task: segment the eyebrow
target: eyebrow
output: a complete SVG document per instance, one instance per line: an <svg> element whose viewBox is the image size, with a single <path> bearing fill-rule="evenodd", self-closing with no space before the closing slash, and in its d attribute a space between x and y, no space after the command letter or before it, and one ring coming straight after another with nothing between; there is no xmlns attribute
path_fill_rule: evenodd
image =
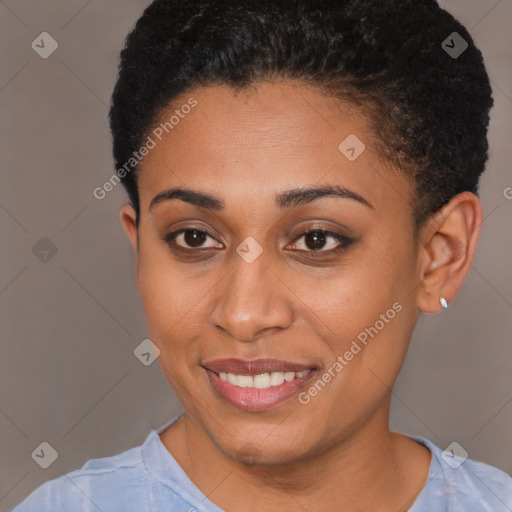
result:
<svg viewBox="0 0 512 512"><path fill-rule="evenodd" d="M300 206L311 202L319 198L331 196L347 199L352 199L374 210L374 207L365 198L346 188L338 185L327 185L319 187L312 187L293 189L279 193L275 199L276 206L282 209ZM172 200L180 200L194 205L204 209L219 211L225 208L224 202L221 199L206 193L184 188L171 188L156 195L152 200L149 207L149 213L160 203Z"/></svg>

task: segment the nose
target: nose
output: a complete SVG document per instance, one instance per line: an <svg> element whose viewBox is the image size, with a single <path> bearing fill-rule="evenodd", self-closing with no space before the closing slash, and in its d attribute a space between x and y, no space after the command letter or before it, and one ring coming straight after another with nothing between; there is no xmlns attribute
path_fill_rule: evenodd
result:
<svg viewBox="0 0 512 512"><path fill-rule="evenodd" d="M250 342L290 327L294 321L294 315L291 300L293 294L274 269L271 268L263 253L253 263L248 263L235 254L233 269L226 278L224 286L216 287L217 293L210 316L211 321L216 328L224 331L237 341Z"/></svg>

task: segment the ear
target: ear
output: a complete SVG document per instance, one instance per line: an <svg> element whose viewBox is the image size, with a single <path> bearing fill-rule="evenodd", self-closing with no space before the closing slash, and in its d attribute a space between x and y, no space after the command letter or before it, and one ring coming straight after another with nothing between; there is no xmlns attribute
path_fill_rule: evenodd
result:
<svg viewBox="0 0 512 512"><path fill-rule="evenodd" d="M136 218L136 212L131 204L125 204L122 208L120 212L120 220L123 227L134 250L137 259L136 276L138 283L138 230Z"/></svg>
<svg viewBox="0 0 512 512"><path fill-rule="evenodd" d="M481 202L477 196L469 192L464 192L452 198L450 202L433 215L420 230L419 236L420 244L420 273L421 282L417 294L417 308L423 312L434 313L438 312L442 309L439 300L440 296L444 297L448 303L452 302L461 286L471 266L480 234L483 218Z"/></svg>

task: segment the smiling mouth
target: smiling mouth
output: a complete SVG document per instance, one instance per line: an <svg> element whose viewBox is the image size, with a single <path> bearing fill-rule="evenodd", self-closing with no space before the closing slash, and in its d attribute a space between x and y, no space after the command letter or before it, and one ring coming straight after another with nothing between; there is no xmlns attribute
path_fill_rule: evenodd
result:
<svg viewBox="0 0 512 512"><path fill-rule="evenodd" d="M203 365L211 385L218 396L240 409L250 412L264 411L276 407L299 393L316 373L318 368L271 359L263 359L251 361L246 361L234 359L212 361Z"/></svg>

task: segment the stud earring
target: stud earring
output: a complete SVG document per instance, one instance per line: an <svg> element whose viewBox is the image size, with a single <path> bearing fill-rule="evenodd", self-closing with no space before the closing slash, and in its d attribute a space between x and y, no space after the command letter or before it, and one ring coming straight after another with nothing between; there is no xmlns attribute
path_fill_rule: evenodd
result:
<svg viewBox="0 0 512 512"><path fill-rule="evenodd" d="M448 304L445 298L441 296L440 295L439 301L443 311L444 310L448 307Z"/></svg>

